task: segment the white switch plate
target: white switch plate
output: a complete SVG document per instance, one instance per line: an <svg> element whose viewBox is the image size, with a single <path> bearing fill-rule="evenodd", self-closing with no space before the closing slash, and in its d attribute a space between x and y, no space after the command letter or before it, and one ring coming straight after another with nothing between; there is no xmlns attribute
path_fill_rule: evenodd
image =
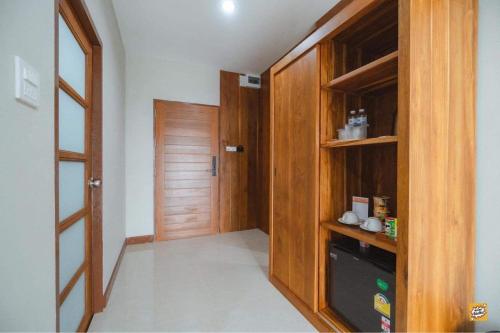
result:
<svg viewBox="0 0 500 333"><path fill-rule="evenodd" d="M16 99L23 103L36 109L39 104L39 98L40 80L39 73L31 66L18 56L15 56L15 95Z"/></svg>
<svg viewBox="0 0 500 333"><path fill-rule="evenodd" d="M226 152L237 152L237 147L235 146L226 146L225 149Z"/></svg>

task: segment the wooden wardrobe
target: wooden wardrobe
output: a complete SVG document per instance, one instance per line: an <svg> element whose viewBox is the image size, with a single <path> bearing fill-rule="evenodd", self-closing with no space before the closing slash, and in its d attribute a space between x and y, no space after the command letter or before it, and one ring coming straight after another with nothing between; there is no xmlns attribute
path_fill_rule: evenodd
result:
<svg viewBox="0 0 500 333"><path fill-rule="evenodd" d="M351 327L328 306L328 242L339 237L349 237L396 254L396 331L472 331L473 326L468 313L469 304L474 303L475 157L475 72L477 37L477 0L343 0L331 11L333 15L271 68L270 162L270 280L320 331L352 331ZM335 221L351 208L352 195L371 197L382 192L392 197L390 209L399 220L397 241L386 240L366 232L341 225ZM350 109L367 108L370 125L367 139L346 142L337 140L337 129L342 128Z"/></svg>

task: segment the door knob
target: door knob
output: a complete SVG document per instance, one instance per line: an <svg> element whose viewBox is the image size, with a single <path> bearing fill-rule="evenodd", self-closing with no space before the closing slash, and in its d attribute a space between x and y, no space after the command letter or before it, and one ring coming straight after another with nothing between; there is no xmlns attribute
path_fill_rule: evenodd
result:
<svg viewBox="0 0 500 333"><path fill-rule="evenodd" d="M102 185L102 181L100 179L96 179L92 178L90 180L89 178L88 184L90 188L98 188Z"/></svg>

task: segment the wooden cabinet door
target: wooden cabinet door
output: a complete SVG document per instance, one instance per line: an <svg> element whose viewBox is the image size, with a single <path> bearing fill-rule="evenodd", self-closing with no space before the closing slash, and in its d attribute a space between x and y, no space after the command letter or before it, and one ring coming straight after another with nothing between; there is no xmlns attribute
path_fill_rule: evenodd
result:
<svg viewBox="0 0 500 333"><path fill-rule="evenodd" d="M314 48L288 67L274 76L274 137L273 152L274 168L273 195L272 274L288 287L292 292L306 303L310 308L314 308L316 296L316 234L318 214L318 163L319 141L319 64L318 51Z"/></svg>

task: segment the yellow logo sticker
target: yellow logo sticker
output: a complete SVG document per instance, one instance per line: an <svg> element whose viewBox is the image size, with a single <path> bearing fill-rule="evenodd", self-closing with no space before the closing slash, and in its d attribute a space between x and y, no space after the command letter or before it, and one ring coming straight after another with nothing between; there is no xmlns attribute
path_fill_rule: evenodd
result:
<svg viewBox="0 0 500 333"><path fill-rule="evenodd" d="M391 306L388 300L383 294L379 293L377 293L374 297L374 309L380 313L388 318L390 318L390 312Z"/></svg>
<svg viewBox="0 0 500 333"><path fill-rule="evenodd" d="M488 307L487 303L474 303L469 305L469 310L470 320L473 321L487 321L488 319Z"/></svg>

